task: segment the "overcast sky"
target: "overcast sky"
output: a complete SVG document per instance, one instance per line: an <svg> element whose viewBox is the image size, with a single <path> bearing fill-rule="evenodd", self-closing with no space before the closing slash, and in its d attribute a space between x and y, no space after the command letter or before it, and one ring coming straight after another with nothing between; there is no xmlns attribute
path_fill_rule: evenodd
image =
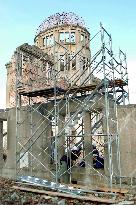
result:
<svg viewBox="0 0 136 205"><path fill-rule="evenodd" d="M33 40L36 32L37 27L39 26L44 19L53 14L59 12L74 12L80 16L84 19L89 30L92 36L99 30L99 26L100 20L106 29L111 33L113 40L114 47L116 48L115 52L119 52L118 51L119 46L127 54L128 72L129 77L130 103L136 103L136 0L24 0L20 1L16 0L0 0L0 66L0 92L1 96L0 103L0 108L5 107L6 89L6 72L5 65L10 59L16 47L24 43L28 42L29 44L33 44Z"/></svg>

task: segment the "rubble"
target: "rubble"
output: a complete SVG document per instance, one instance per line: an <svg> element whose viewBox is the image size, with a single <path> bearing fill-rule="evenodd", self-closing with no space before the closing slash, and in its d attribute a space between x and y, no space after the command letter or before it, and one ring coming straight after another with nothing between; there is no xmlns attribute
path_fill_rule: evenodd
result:
<svg viewBox="0 0 136 205"><path fill-rule="evenodd" d="M104 204L102 205L111 204L116 204L120 205L125 204L135 204L136 200L136 198L134 198L136 194L130 194L131 198L131 200L128 200L128 195L127 193L127 197L123 194L119 193L115 195L109 194L111 193L104 195L105 194L101 195L100 196L99 191L97 197L94 195L97 195L92 193L87 193L84 195L80 195L74 194L64 193L42 186L40 188L40 186L28 183L22 183L21 181L17 181L3 178L0 178L0 204L3 205L33 205L37 204L41 205L45 204L50 205L78 205L82 204L85 205L89 205Z"/></svg>

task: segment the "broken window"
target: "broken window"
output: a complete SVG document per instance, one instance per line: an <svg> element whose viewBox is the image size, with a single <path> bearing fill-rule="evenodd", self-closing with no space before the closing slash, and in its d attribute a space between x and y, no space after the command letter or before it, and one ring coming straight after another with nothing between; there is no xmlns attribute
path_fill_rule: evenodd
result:
<svg viewBox="0 0 136 205"><path fill-rule="evenodd" d="M54 44L54 40L53 35L54 34L50 35L50 45L53 45Z"/></svg>
<svg viewBox="0 0 136 205"><path fill-rule="evenodd" d="M64 32L60 32L59 36L59 40L62 42L66 41L65 40L65 33Z"/></svg>
<svg viewBox="0 0 136 205"><path fill-rule="evenodd" d="M87 43L88 39L87 40L87 36L85 36L85 43Z"/></svg>
<svg viewBox="0 0 136 205"><path fill-rule="evenodd" d="M70 55L67 55L66 58L66 69L69 70L70 70Z"/></svg>
<svg viewBox="0 0 136 205"><path fill-rule="evenodd" d="M83 70L85 70L86 66L86 59L87 58L83 57Z"/></svg>
<svg viewBox="0 0 136 205"><path fill-rule="evenodd" d="M60 71L64 71L64 56L62 55L60 55Z"/></svg>
<svg viewBox="0 0 136 205"><path fill-rule="evenodd" d="M90 64L90 60L87 58L86 66L89 66Z"/></svg>
<svg viewBox="0 0 136 205"><path fill-rule="evenodd" d="M43 41L43 46L47 45L46 44L46 38L44 36Z"/></svg>
<svg viewBox="0 0 136 205"><path fill-rule="evenodd" d="M65 35L65 42L68 43L70 42L70 38L68 37L70 37L69 32L66 32Z"/></svg>
<svg viewBox="0 0 136 205"><path fill-rule="evenodd" d="M46 46L49 46L50 44L49 36L46 36Z"/></svg>
<svg viewBox="0 0 136 205"><path fill-rule="evenodd" d="M43 46L50 46L54 44L54 38L52 33L50 36L47 36L43 38Z"/></svg>
<svg viewBox="0 0 136 205"><path fill-rule="evenodd" d="M68 32L60 32L59 37L59 41L61 42L68 43L72 42L70 43L75 43L75 32L70 32L72 33Z"/></svg>
<svg viewBox="0 0 136 205"><path fill-rule="evenodd" d="M71 39L70 37L71 43L75 43L75 32L71 32Z"/></svg>
<svg viewBox="0 0 136 205"><path fill-rule="evenodd" d="M84 42L84 36L85 35L81 34L81 42Z"/></svg>
<svg viewBox="0 0 136 205"><path fill-rule="evenodd" d="M75 56L72 60L72 70L76 70L76 58Z"/></svg>
<svg viewBox="0 0 136 205"><path fill-rule="evenodd" d="M72 68L72 70L76 70L76 57L74 52L72 52L71 55Z"/></svg>

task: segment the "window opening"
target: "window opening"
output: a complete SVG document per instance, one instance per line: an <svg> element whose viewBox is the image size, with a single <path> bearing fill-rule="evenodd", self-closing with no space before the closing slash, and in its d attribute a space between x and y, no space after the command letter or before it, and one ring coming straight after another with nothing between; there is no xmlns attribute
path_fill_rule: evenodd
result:
<svg viewBox="0 0 136 205"><path fill-rule="evenodd" d="M83 57L83 70L85 70L86 66L86 59L87 58Z"/></svg>
<svg viewBox="0 0 136 205"><path fill-rule="evenodd" d="M67 54L66 57L66 70L70 70L70 54Z"/></svg>
<svg viewBox="0 0 136 205"><path fill-rule="evenodd" d="M71 32L71 39L70 39L72 43L75 43L75 32Z"/></svg>
<svg viewBox="0 0 136 205"><path fill-rule="evenodd" d="M68 43L70 42L70 38L68 37L70 37L69 32L66 32L65 35L65 42Z"/></svg>
<svg viewBox="0 0 136 205"><path fill-rule="evenodd" d="M49 36L46 36L46 46L49 46L50 44Z"/></svg>
<svg viewBox="0 0 136 205"><path fill-rule="evenodd" d="M85 41L84 40L84 36L85 35L81 34L81 42Z"/></svg>
<svg viewBox="0 0 136 205"><path fill-rule="evenodd" d="M70 32L72 33L68 32L60 32L59 37L60 42L68 43L72 42L70 43L75 43L75 32Z"/></svg>
<svg viewBox="0 0 136 205"><path fill-rule="evenodd" d="M76 70L76 57L74 51L71 55L71 60L72 58L71 62L72 60L72 70Z"/></svg>
<svg viewBox="0 0 136 205"><path fill-rule="evenodd" d="M43 41L43 46L47 45L46 44L46 38L44 36Z"/></svg>
<svg viewBox="0 0 136 205"><path fill-rule="evenodd" d="M62 55L60 55L60 71L64 71L64 56Z"/></svg>
<svg viewBox="0 0 136 205"><path fill-rule="evenodd" d="M72 69L75 70L76 70L76 58L75 56L72 60Z"/></svg>
<svg viewBox="0 0 136 205"><path fill-rule="evenodd" d="M63 42L65 41L65 37L64 32L60 32L60 41Z"/></svg>
<svg viewBox="0 0 136 205"><path fill-rule="evenodd" d="M43 38L43 45L46 46L50 46L54 44L54 38L52 33L50 36L45 36L47 37Z"/></svg>
<svg viewBox="0 0 136 205"><path fill-rule="evenodd" d="M54 34L50 35L50 45L53 45L54 44L54 40L53 35Z"/></svg>

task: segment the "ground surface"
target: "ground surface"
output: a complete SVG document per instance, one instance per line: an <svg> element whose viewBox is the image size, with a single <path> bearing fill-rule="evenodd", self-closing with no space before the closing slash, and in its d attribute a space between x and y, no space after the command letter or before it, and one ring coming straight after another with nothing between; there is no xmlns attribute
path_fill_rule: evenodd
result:
<svg viewBox="0 0 136 205"><path fill-rule="evenodd" d="M134 193L128 193L124 194L120 193L111 196L109 193L109 195L101 194L97 194L89 193L84 196L72 196L69 194L61 193L54 190L47 190L47 188L35 186L32 185L14 181L9 179L1 178L0 179L0 205L10 205L14 204L19 205L29 205L29 204L33 205L37 204L41 205L45 204L50 205L81 205L79 204L87 205L91 205L104 204L102 205L111 204L119 204L123 205L128 204L136 204L135 196L136 194Z"/></svg>

